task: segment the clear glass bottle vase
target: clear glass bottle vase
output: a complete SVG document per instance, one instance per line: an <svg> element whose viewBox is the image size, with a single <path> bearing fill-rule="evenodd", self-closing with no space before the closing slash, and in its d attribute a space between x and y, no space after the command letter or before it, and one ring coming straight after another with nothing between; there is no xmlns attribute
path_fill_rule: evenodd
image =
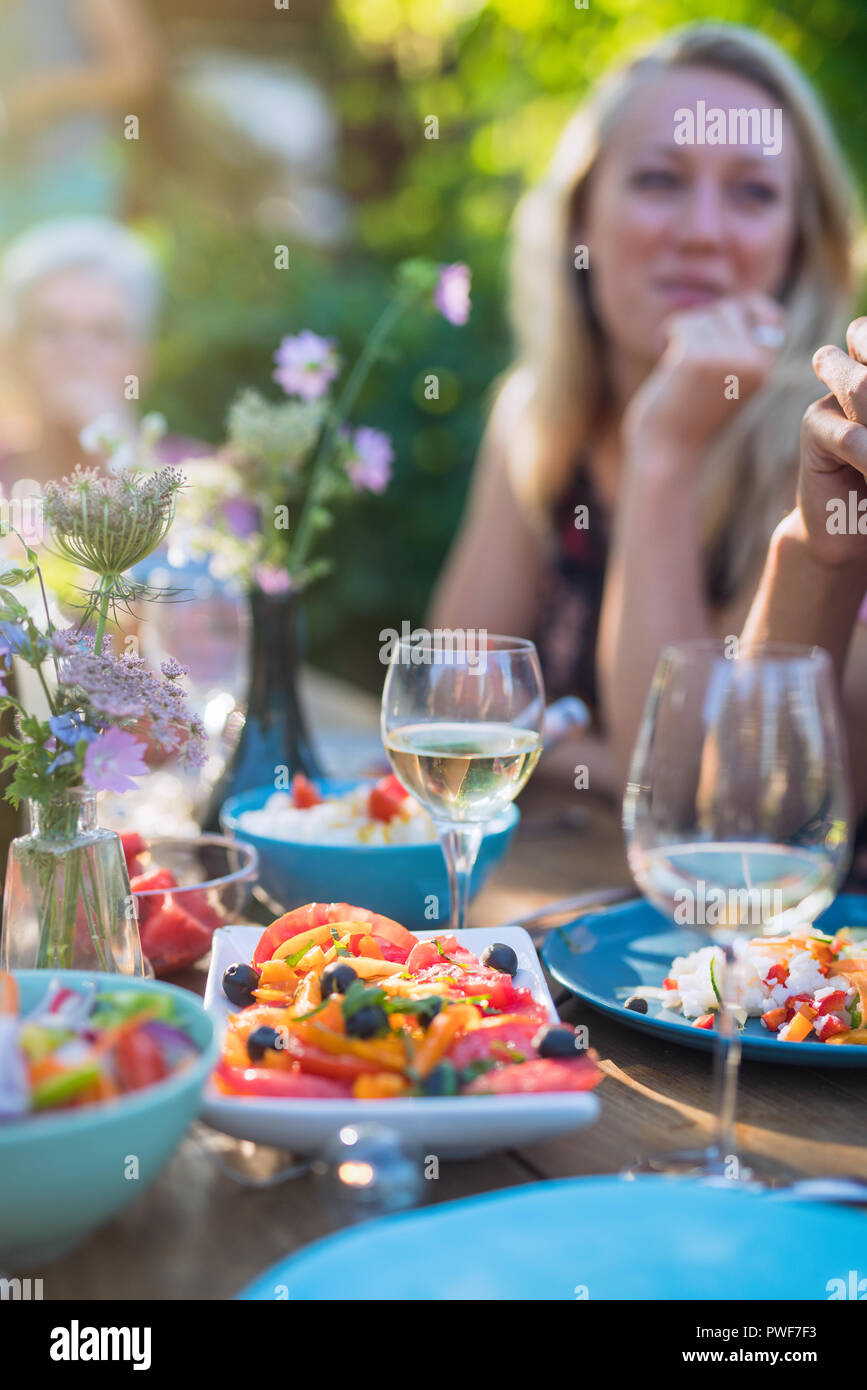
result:
<svg viewBox="0 0 867 1390"><path fill-rule="evenodd" d="M98 825L96 791L72 788L48 803L27 802L31 832L14 840L10 846L4 893L0 963L4 969L49 968L96 970L135 976L148 974L142 953L135 905L119 835Z"/></svg>

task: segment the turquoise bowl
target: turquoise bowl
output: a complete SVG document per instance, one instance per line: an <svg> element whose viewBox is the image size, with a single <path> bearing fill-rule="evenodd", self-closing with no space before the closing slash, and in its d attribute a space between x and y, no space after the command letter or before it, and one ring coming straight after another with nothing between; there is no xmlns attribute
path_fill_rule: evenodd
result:
<svg viewBox="0 0 867 1390"><path fill-rule="evenodd" d="M398 921L411 930L435 929L449 920L449 890L443 854L439 842L409 845L327 845L285 840L250 832L239 825L239 818L245 811L261 809L275 790L271 784L228 799L222 807L220 819L225 832L255 847L259 856L259 881L270 897L285 910L313 901L340 902L366 907ZM479 891L492 869L504 856L520 818L517 808L512 804L485 830L471 882L471 898ZM359 786L359 779L320 778L315 783L323 795L340 794Z"/></svg>
<svg viewBox="0 0 867 1390"><path fill-rule="evenodd" d="M178 1022L198 1048L200 1055L178 1072L148 1088L111 1100L73 1110L50 1112L0 1124L0 1269L28 1269L69 1251L97 1227L131 1204L160 1173L198 1111L203 1085L217 1058L218 1044L213 1021L195 994L162 982L84 971L14 971L20 992L22 1013L27 1014L37 1005L54 978L72 986L96 979L101 989L128 990L171 996L178 1006Z"/></svg>

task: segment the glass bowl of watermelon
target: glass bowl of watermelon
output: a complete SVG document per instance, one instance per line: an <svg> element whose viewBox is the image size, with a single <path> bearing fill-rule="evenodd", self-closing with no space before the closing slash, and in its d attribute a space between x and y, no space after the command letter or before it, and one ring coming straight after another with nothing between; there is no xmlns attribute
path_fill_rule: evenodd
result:
<svg viewBox="0 0 867 1390"><path fill-rule="evenodd" d="M243 920L245 906L258 872L258 854L253 846L216 834L182 837L145 838L136 832L126 832L121 835L132 891L136 900L142 948L157 977L167 977L195 963L209 951L214 929Z"/></svg>

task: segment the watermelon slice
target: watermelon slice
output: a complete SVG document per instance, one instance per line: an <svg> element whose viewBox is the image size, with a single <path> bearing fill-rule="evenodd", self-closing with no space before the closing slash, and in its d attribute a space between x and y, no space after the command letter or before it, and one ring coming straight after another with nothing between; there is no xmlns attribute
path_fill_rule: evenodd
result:
<svg viewBox="0 0 867 1390"><path fill-rule="evenodd" d="M172 894L168 892L161 906L141 925L142 949L152 964L156 975L162 976L181 969L197 960L211 947L212 930L184 908Z"/></svg>

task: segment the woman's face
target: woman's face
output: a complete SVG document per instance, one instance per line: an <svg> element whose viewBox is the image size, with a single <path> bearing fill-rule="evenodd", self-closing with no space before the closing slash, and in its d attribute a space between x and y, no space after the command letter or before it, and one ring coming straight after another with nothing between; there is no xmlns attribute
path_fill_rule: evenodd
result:
<svg viewBox="0 0 867 1390"><path fill-rule="evenodd" d="M772 110L775 101L768 93L748 80L710 68L677 68L647 80L632 94L603 152L590 181L585 216L575 230L576 241L587 245L593 304L606 336L619 352L650 366L666 346L665 322L671 314L707 304L720 297L757 291L775 297L784 283L795 235L799 155L792 126L783 115L780 152L764 155L761 142L753 144L677 144L675 138L677 110L746 109Z"/></svg>
<svg viewBox="0 0 867 1390"><path fill-rule="evenodd" d="M140 377L146 366L146 348L137 329L127 292L115 279L95 269L77 268L56 272L32 288L21 304L17 332L9 345L13 364L44 420L77 430L101 413L122 413L125 409L125 382L131 375Z"/></svg>

